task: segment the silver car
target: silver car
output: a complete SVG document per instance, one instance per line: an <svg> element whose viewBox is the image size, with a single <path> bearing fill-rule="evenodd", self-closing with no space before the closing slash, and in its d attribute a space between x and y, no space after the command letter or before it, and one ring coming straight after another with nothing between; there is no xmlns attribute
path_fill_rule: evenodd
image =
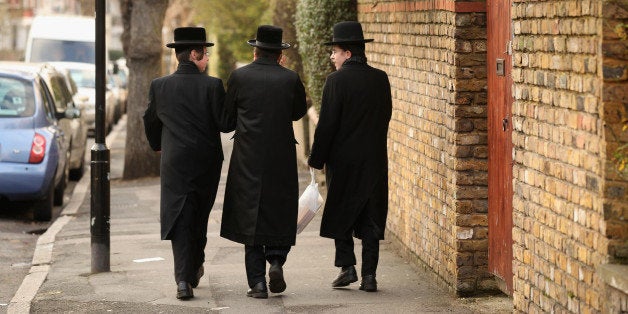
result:
<svg viewBox="0 0 628 314"><path fill-rule="evenodd" d="M85 109L81 108L80 104L87 101L88 97L79 94L77 85L72 78L69 70L65 68L60 64L55 64L54 62L50 62L63 77L67 86L71 99L64 99L65 102L72 103L72 107L77 109L80 113L79 119L72 119L70 123L72 131L72 149L70 164L70 180L78 180L82 177L84 170L84 166L85 154L87 142L88 124L84 113ZM58 90L66 90L62 87L59 87ZM61 96L59 97L67 98L67 96Z"/></svg>
<svg viewBox="0 0 628 314"><path fill-rule="evenodd" d="M96 81L95 64L72 62L53 62L54 66L63 68L68 70L78 89L78 98L85 100L78 104L83 112L88 131L93 136L95 129L95 119L96 99L95 95L96 89ZM116 109L117 100L108 86L105 95L105 111L106 115L105 120L105 129L109 131L115 122L114 117ZM107 86L110 83L107 78Z"/></svg>

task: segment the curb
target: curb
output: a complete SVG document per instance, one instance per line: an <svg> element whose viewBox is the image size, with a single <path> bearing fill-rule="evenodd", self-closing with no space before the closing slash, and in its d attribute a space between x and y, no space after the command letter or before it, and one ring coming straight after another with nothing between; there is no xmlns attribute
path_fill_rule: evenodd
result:
<svg viewBox="0 0 628 314"><path fill-rule="evenodd" d="M22 283L9 303L7 310L7 314L13 314L30 313L30 306L39 289L47 277L51 267L52 261L52 252L56 236L63 228L68 223L72 220L87 196L91 180L90 176L84 174L82 178L77 183L72 194L70 201L63 209L59 216L49 228L38 238L31 265L28 275L23 279ZM114 139L120 132L120 128L114 128L106 139Z"/></svg>

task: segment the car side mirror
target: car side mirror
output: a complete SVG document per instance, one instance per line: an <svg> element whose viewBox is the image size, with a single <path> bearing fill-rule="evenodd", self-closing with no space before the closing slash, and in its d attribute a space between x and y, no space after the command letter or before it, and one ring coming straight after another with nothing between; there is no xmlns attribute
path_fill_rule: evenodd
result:
<svg viewBox="0 0 628 314"><path fill-rule="evenodd" d="M81 113L79 109L72 107L68 107L65 112L61 113L61 118L74 119L79 118Z"/></svg>
<svg viewBox="0 0 628 314"><path fill-rule="evenodd" d="M65 112L55 112L55 116L56 120L60 120L66 118L67 118L67 111L63 111Z"/></svg>
<svg viewBox="0 0 628 314"><path fill-rule="evenodd" d="M80 109L74 107L65 112L67 113L68 111L71 113L69 113L72 117L73 119L80 118L81 114L81 113Z"/></svg>

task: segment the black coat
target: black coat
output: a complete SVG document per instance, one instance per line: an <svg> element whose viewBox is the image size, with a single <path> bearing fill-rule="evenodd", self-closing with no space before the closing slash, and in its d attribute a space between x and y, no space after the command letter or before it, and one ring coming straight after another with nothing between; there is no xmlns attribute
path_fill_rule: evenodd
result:
<svg viewBox="0 0 628 314"><path fill-rule="evenodd" d="M386 73L363 63L347 62L337 71L328 76L324 87L320 115L308 164L314 168L321 169L326 165L326 180L328 191L320 231L321 236L333 238L342 238L354 231L355 237L362 238L360 226L356 225L358 216L364 209L368 199L377 206L377 214L373 218L379 228L376 233L383 240L388 206L387 170L387 132L392 110L390 86Z"/></svg>
<svg viewBox="0 0 628 314"><path fill-rule="evenodd" d="M231 158L226 187L221 228L221 236L230 240L249 245L269 245L286 246L295 244L298 204L298 181L296 157L296 142L293 129L293 122L301 118L306 112L305 90L298 74L279 65L276 61L267 59L258 59L250 64L233 71L229 79L225 107L231 118L231 127L235 129L233 151Z"/></svg>
<svg viewBox="0 0 628 314"><path fill-rule="evenodd" d="M192 62L180 63L176 72L170 75L152 80L150 87L148 107L144 115L145 130L149 143L154 150L161 150L161 215L161 239L170 239L172 227L187 199L187 195L192 192L215 195L221 167L216 164L223 164L223 155L220 134L226 127L223 119L225 91L221 80L202 74ZM213 197L210 204L199 204L209 211L213 203Z"/></svg>

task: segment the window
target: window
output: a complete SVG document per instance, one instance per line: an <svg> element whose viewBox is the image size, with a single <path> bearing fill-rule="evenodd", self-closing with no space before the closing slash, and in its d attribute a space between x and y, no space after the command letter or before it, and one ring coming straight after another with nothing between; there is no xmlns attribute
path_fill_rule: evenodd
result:
<svg viewBox="0 0 628 314"><path fill-rule="evenodd" d="M47 119L49 120L51 124L55 124L54 105L54 101L45 82L42 79L40 82L40 89L42 101L43 105L42 106L46 114Z"/></svg>
<svg viewBox="0 0 628 314"><path fill-rule="evenodd" d="M94 70L78 69L71 69L70 74L72 78L75 82L78 87L87 88L95 88L96 84L95 83L95 67Z"/></svg>
<svg viewBox="0 0 628 314"><path fill-rule="evenodd" d="M58 112L62 112L66 110L67 106L70 101L69 97L69 93L67 90L67 86L64 79L60 76L52 75L49 80L49 84L50 90L54 99L56 110Z"/></svg>
<svg viewBox="0 0 628 314"><path fill-rule="evenodd" d="M72 41L35 38L32 43L32 49L31 62L60 61L78 62L95 64L95 42Z"/></svg>
<svg viewBox="0 0 628 314"><path fill-rule="evenodd" d="M25 117L32 116L35 111L35 102L33 88L29 81L8 77L4 77L0 76L0 118L9 117Z"/></svg>

